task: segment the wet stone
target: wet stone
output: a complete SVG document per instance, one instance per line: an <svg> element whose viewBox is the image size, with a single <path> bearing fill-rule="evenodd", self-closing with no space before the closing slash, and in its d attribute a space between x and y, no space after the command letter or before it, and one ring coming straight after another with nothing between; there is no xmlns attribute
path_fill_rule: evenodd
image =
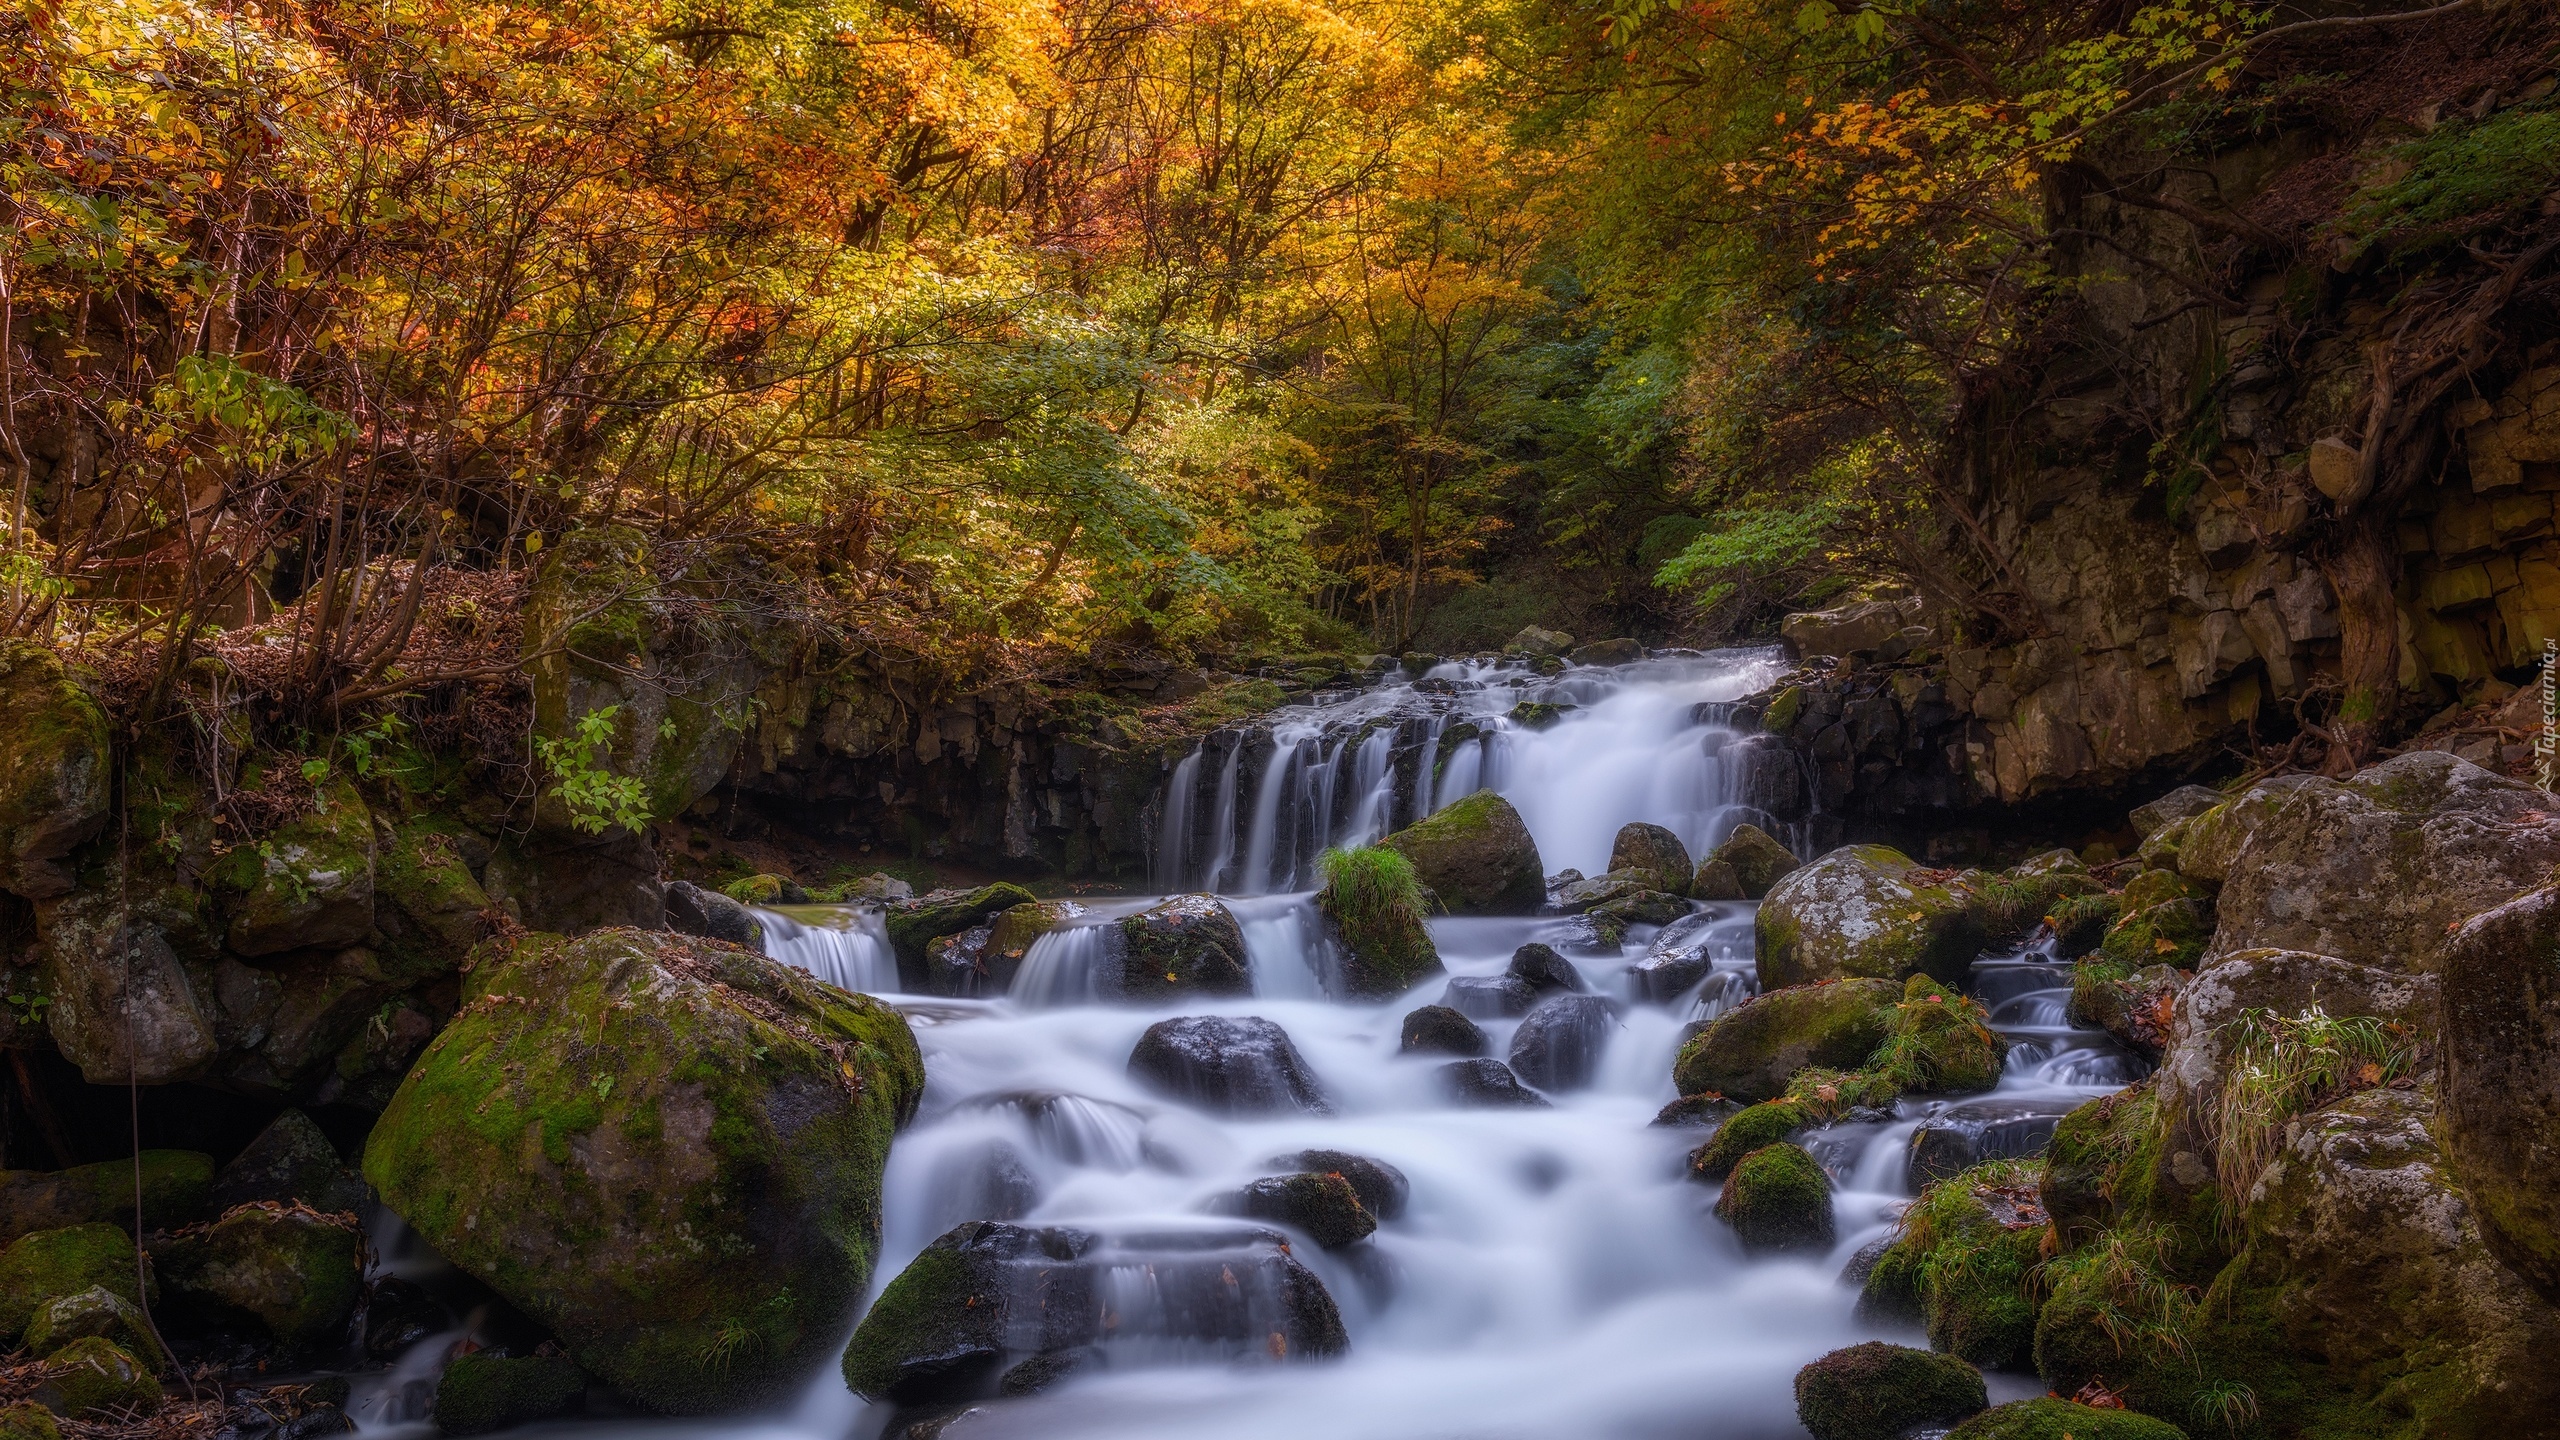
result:
<svg viewBox="0 0 2560 1440"><path fill-rule="evenodd" d="M1536 992L1524 982L1510 975L1492 977L1454 977L1445 988L1440 1004L1476 1020L1510 1018L1526 1014L1536 1002Z"/></svg>
<svg viewBox="0 0 2560 1440"><path fill-rule="evenodd" d="M1522 1085L1508 1065L1488 1058L1452 1062L1441 1067L1438 1073L1443 1092L1463 1108L1544 1108L1552 1104L1542 1096Z"/></svg>
<svg viewBox="0 0 2560 1440"><path fill-rule="evenodd" d="M1594 1080L1615 1023L1607 1000L1588 994L1560 994L1542 1001L1524 1018L1514 1038L1509 1057L1511 1068L1522 1080L1542 1090L1560 1091L1584 1088Z"/></svg>
<svg viewBox="0 0 2560 1440"><path fill-rule="evenodd" d="M1404 1016L1400 1047L1403 1053L1432 1053L1463 1057L1484 1055L1490 1043L1483 1030L1464 1014L1446 1005L1431 1005L1418 1008Z"/></svg>
<svg viewBox="0 0 2560 1440"><path fill-rule="evenodd" d="M1989 1160L2032 1156L2043 1153L2070 1102L2045 1103L1989 1100L1956 1105L1922 1123L1910 1138L1906 1171L1907 1185L1913 1192Z"/></svg>
<svg viewBox="0 0 2560 1440"><path fill-rule="evenodd" d="M1316 1078L1281 1026L1260 1017L1195 1016L1166 1020L1149 1027L1132 1052L1128 1069L1134 1077L1161 1093L1219 1113L1237 1115L1294 1111L1326 1113L1329 1109Z"/></svg>
<svg viewBox="0 0 2560 1440"><path fill-rule="evenodd" d="M1555 992L1582 993L1589 988L1576 968L1548 945L1533 942L1516 949L1506 970L1506 976L1528 985L1533 992L1542 996Z"/></svg>
<svg viewBox="0 0 2560 1440"><path fill-rule="evenodd" d="M1411 1191L1407 1177L1396 1167L1375 1158L1337 1150L1315 1149L1275 1158L1268 1163L1312 1173L1341 1175L1351 1186L1363 1205L1381 1221L1392 1221L1403 1214Z"/></svg>

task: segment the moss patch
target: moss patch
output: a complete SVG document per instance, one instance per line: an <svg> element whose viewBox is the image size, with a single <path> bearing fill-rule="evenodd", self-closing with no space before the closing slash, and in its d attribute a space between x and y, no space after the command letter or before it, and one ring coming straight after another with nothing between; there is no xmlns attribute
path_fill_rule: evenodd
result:
<svg viewBox="0 0 2560 1440"><path fill-rule="evenodd" d="M1946 1440L2186 1440L2186 1432L2163 1421L2131 1411L2095 1408L2050 1396L2002 1405L1984 1412L1952 1430Z"/></svg>
<svg viewBox="0 0 2560 1440"><path fill-rule="evenodd" d="M573 1413L582 1406L587 1378L575 1363L566 1359L545 1357L500 1357L481 1352L454 1357L440 1377L435 1396L435 1418L438 1429L449 1435L476 1435Z"/></svg>
<svg viewBox="0 0 2560 1440"><path fill-rule="evenodd" d="M25 1235L0 1253L0 1333L13 1340L23 1334L39 1305L99 1286L133 1304L145 1298L137 1286L136 1248L124 1232L109 1224L93 1223Z"/></svg>
<svg viewBox="0 0 2560 1440"><path fill-rule="evenodd" d="M54 1172L0 1171L0 1244L31 1232L105 1221L130 1229L136 1225L134 1160L126 1159L78 1166ZM153 1149L140 1154L143 1225L152 1229L173 1227L193 1221L207 1205L215 1170L212 1157L201 1152Z"/></svg>
<svg viewBox="0 0 2560 1440"><path fill-rule="evenodd" d="M1861 1303L1873 1314L1916 1315L1925 1324L1933 1346L1984 1368L2026 1369L2035 1339L2036 1299L2032 1286L2046 1227L2036 1195L2038 1165L2031 1161L1992 1161L1929 1187L1903 1214L1893 1240L1870 1274Z"/></svg>
<svg viewBox="0 0 2560 1440"><path fill-rule="evenodd" d="M1345 992L1354 996L1391 996L1444 971L1426 924L1428 897L1414 866L1402 853L1383 847L1364 847L1348 851L1328 849L1319 860L1325 883L1316 896L1316 907L1334 926L1345 950L1342 969Z"/></svg>
<svg viewBox="0 0 2560 1440"><path fill-rule="evenodd" d="M1827 1249L1835 1239L1829 1177L1807 1152L1792 1144L1781 1142L1747 1153L1726 1178L1715 1209L1717 1216L1731 1226L1747 1254L1794 1253Z"/></svg>

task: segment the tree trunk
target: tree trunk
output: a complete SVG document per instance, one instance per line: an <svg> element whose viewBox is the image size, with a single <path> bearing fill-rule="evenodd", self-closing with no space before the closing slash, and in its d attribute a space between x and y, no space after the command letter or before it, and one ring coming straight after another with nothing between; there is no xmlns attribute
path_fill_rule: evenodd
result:
<svg viewBox="0 0 2560 1440"><path fill-rule="evenodd" d="M2394 527L2386 516L2368 513L2347 519L2337 545L2318 558L2319 569L2337 596L2342 649L2340 673L2345 691L2332 725L2333 743L2325 768L2331 774L2344 775L2364 765L2374 753L2398 696L2401 640L2395 589L2397 562Z"/></svg>

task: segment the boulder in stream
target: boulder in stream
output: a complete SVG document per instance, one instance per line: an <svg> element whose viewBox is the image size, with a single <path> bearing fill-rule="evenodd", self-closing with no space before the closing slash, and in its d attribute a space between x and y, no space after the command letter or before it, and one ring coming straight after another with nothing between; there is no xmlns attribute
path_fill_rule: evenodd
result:
<svg viewBox="0 0 2560 1440"><path fill-rule="evenodd" d="M1729 837L1702 861L1697 874L1703 878L1709 865L1721 865L1729 871L1740 893L1732 898L1757 900L1765 897L1780 880L1803 864L1786 845L1753 824L1738 824ZM1698 899L1720 898L1693 889Z"/></svg>
<svg viewBox="0 0 2560 1440"><path fill-rule="evenodd" d="M1257 1179L1237 1191L1214 1198L1209 1207L1212 1212L1271 1222L1301 1230L1324 1249L1337 1249L1365 1239L1377 1229L1377 1218L1368 1210L1347 1178L1337 1173L1303 1172Z"/></svg>
<svg viewBox="0 0 2560 1440"><path fill-rule="evenodd" d="M2052 1396L2007 1403L1984 1411L1947 1432L1944 1440L2189 1440L2185 1431L2163 1420L2126 1409L2095 1407Z"/></svg>
<svg viewBox="0 0 2560 1440"><path fill-rule="evenodd" d="M864 1397L907 1405L959 1402L995 1394L1007 1369L1036 1358L1119 1344L1179 1343L1229 1353L1236 1361L1309 1359L1342 1353L1348 1344L1336 1306L1320 1280L1295 1259L1279 1234L1254 1228L1108 1235L1062 1227L1038 1229L997 1222L968 1222L939 1237L887 1286L857 1329L842 1359L847 1384ZM1151 1282L1143 1291L1125 1292L1107 1285L1110 1274L1143 1267Z"/></svg>
<svg viewBox="0 0 2560 1440"><path fill-rule="evenodd" d="M1562 993L1548 996L1528 1013L1515 1033L1509 1056L1510 1069L1523 1081L1544 1091L1555 1092L1584 1088L1593 1083L1616 1022L1608 1001L1591 994Z"/></svg>
<svg viewBox="0 0 2560 1440"><path fill-rule="evenodd" d="M1988 1369L2025 1369L2035 1341L2038 1297L2033 1287L2047 1221L2038 1196L2036 1167L2030 1162L2006 1161L1983 1165L1926 1188L1901 1216L1892 1242L1879 1256L1863 1282L1859 1314L1870 1322L1913 1321L1924 1324L1933 1347Z"/></svg>
<svg viewBox="0 0 2560 1440"><path fill-rule="evenodd" d="M748 906L724 894L679 880L668 884L665 901L667 924L672 930L752 948L761 947L764 929Z"/></svg>
<svg viewBox="0 0 2560 1440"><path fill-rule="evenodd" d="M239 1316L252 1320L289 1353L315 1355L342 1341L363 1294L364 1239L352 1215L323 1214L305 1206L268 1201L237 1205L212 1224L191 1227L156 1241L152 1249L158 1276L173 1302L215 1324Z"/></svg>
<svg viewBox="0 0 2560 1440"><path fill-rule="evenodd" d="M1634 821L1620 828L1614 840L1608 870L1613 875L1624 873L1643 877L1647 889L1685 898L1693 881L1693 862L1680 838L1666 827Z"/></svg>
<svg viewBox="0 0 2560 1440"><path fill-rule="evenodd" d="M1508 1065L1491 1057L1448 1062L1436 1072L1443 1093L1461 1108L1548 1108L1552 1102L1523 1085Z"/></svg>
<svg viewBox="0 0 2560 1440"><path fill-rule="evenodd" d="M1766 993L1718 1017L1682 1048L1674 1065L1674 1083L1682 1095L1714 1092L1749 1104L1784 1096L1791 1076L1812 1065L1848 1071L1863 1066L1894 1029L1895 1006L1903 997L1903 987L1885 979L1856 979L1827 984L1797 986Z"/></svg>
<svg viewBox="0 0 2560 1440"><path fill-rule="evenodd" d="M1004 911L1017 905L1037 903L1037 898L1022 887L1005 881L965 891L952 889L937 890L918 898L890 903L885 908L885 926L905 982L922 990L927 947L932 940L985 924Z"/></svg>
<svg viewBox="0 0 2560 1440"><path fill-rule="evenodd" d="M1529 986L1532 992L1542 996L1554 993L1584 993L1590 988L1575 967L1548 945L1533 942L1521 946L1514 953L1506 969L1506 975Z"/></svg>
<svg viewBox="0 0 2560 1440"><path fill-rule="evenodd" d="M1484 1031L1463 1013L1446 1005L1430 1005L1417 1008L1406 1015L1402 1023L1400 1048L1403 1053L1421 1053L1468 1057L1484 1055L1490 1043Z"/></svg>
<svg viewBox="0 0 2560 1440"><path fill-rule="evenodd" d="M1982 1411L1988 1404L1987 1390L1979 1370L1955 1356L1872 1340L1832 1352L1799 1370L1794 1383L1798 1418L1815 1440L1895 1440L1917 1427L1957 1422Z"/></svg>
<svg viewBox="0 0 2560 1440"><path fill-rule="evenodd" d="M571 939L534 935L472 970L461 1010L413 1067L370 1137L362 1168L382 1199L440 1253L557 1334L586 1371L651 1409L692 1414L733 1408L791 1387L833 1342L867 1283L878 1245L880 1178L893 1132L911 1116L924 1082L921 1058L905 1020L894 1010L732 945L664 933L611 928Z"/></svg>
<svg viewBox="0 0 2560 1440"><path fill-rule="evenodd" d="M1537 992L1525 981L1509 974L1498 976L1454 977L1444 989L1440 1004L1473 1020L1514 1018L1526 1014L1536 1002Z"/></svg>
<svg viewBox="0 0 2560 1440"><path fill-rule="evenodd" d="M1394 1166L1371 1157L1337 1150L1317 1149L1275 1158L1271 1163L1320 1174L1339 1174L1350 1184L1363 1205L1380 1221L1393 1221L1403 1214L1411 1191L1407 1177Z"/></svg>
<svg viewBox="0 0 2560 1440"><path fill-rule="evenodd" d="M1282 1027L1261 1017L1191 1016L1158 1021L1143 1033L1128 1061L1129 1073L1155 1091L1224 1115L1254 1115L1291 1112L1326 1113L1330 1110L1318 1081Z"/></svg>
<svg viewBox="0 0 2560 1440"><path fill-rule="evenodd" d="M1780 1142L1746 1154L1726 1178L1714 1212L1731 1227L1746 1253L1754 1255L1819 1252L1833 1244L1835 1228L1829 1178L1817 1161L1795 1144Z"/></svg>
<svg viewBox="0 0 2560 1440"><path fill-rule="evenodd" d="M1431 899L1411 862L1398 852L1380 845L1326 852L1321 861L1325 882L1313 902L1337 941L1338 990L1350 997L1396 996L1444 970L1426 922Z"/></svg>
<svg viewBox="0 0 2560 1440"><path fill-rule="evenodd" d="M1452 914L1527 914L1536 910L1546 899L1543 864L1526 826L1510 803L1491 790L1480 790L1385 838L1380 845L1404 856L1443 906Z"/></svg>
<svg viewBox="0 0 2560 1440"><path fill-rule="evenodd" d="M1252 993L1250 962L1241 928L1232 912L1212 895L1178 895L1118 922L1124 945L1119 995L1131 1003L1160 1002L1182 994L1245 995Z"/></svg>
<svg viewBox="0 0 2560 1440"><path fill-rule="evenodd" d="M1897 851L1878 845L1856 845L1834 851L1786 875L1768 892L1757 913L1757 963L1765 991L1817 981L1857 978L1901 980L1914 973L1927 973L1947 983L1959 983L1987 938L1966 894L1951 883L1952 872L1927 870Z"/></svg>

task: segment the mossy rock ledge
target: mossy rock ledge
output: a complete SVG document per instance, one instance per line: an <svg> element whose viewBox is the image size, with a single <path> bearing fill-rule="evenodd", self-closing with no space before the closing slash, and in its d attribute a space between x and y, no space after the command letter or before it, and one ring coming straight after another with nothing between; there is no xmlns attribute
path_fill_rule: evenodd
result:
<svg viewBox="0 0 2560 1440"><path fill-rule="evenodd" d="M1884 980L1851 980L1833 984L1798 986L1766 993L1717 1018L1682 1048L1675 1063L1674 1082L1681 1095L1715 1092L1746 1104L1778 1099L1786 1094L1789 1079L1809 1065L1849 1070L1863 1065L1892 1032L1902 988Z"/></svg>
<svg viewBox="0 0 2560 1440"><path fill-rule="evenodd" d="M1756 960L1762 989L1771 990L1818 981L1857 978L1900 980L1921 972L1950 983L1960 983L1986 937L1970 893L1944 872L1926 870L1898 851L1879 845L1855 845L1836 850L1783 876L1767 893L1756 915Z"/></svg>
<svg viewBox="0 0 2560 1440"><path fill-rule="evenodd" d="M387 1203L443 1255L551 1329L585 1369L639 1404L675 1414L731 1409L782 1392L820 1363L867 1284L878 1248L881 1174L894 1131L912 1115L924 1081L921 1055L903 1017L868 997L847 994L736 946L666 933L609 928L569 940L538 934L471 972L462 1010L411 1070L369 1139L363 1173Z"/></svg>

